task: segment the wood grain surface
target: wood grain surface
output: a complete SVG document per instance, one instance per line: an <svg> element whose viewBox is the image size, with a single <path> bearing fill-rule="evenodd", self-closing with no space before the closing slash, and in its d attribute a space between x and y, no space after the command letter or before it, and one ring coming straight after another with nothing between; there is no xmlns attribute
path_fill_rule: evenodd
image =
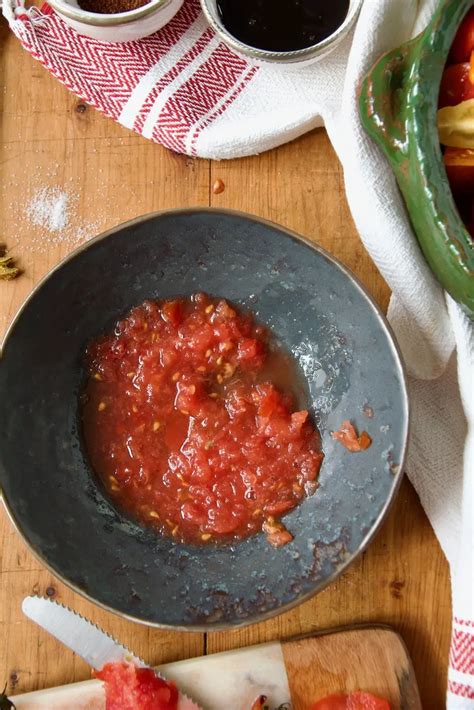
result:
<svg viewBox="0 0 474 710"><path fill-rule="evenodd" d="M417 684L412 664L405 645L399 635L390 629L376 628L367 628L344 631L292 641L283 644L283 652L294 710L307 710L311 702L330 695L340 693L342 688L349 692L363 689L389 701L391 710L422 710Z"/></svg>
<svg viewBox="0 0 474 710"><path fill-rule="evenodd" d="M212 205L240 209L277 221L324 245L356 273L383 308L387 307L389 291L359 241L345 201L342 170L323 130L317 130L299 140L264 155L228 162L195 160L172 153L116 125L75 98L26 53L2 23L0 30L0 187L1 242L5 242L25 272L12 282L0 282L0 338L18 307L41 277L78 244L108 227L152 210L191 205ZM30 553L14 531L2 509L0 516L1 575L0 580L0 684L8 680L8 691L17 693L88 678L87 666L21 616L20 603L25 594L45 593L81 611L132 648L138 654L154 664L352 623L381 622L393 625L401 633L413 659L424 708L443 709L450 629L450 601L448 567L412 487L405 480L395 504L376 540L344 576L311 601L273 620L235 632L202 635L164 632L132 624L92 606L55 580ZM63 229L53 232L38 224L38 202L47 190L66 194L67 208ZM211 187L218 177L225 182L225 191L215 196Z"/></svg>

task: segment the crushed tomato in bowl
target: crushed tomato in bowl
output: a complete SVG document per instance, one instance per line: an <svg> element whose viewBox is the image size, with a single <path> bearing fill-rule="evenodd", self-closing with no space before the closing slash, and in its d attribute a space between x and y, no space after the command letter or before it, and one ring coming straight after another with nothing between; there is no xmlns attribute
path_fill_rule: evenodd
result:
<svg viewBox="0 0 474 710"><path fill-rule="evenodd" d="M269 542L277 548L293 539L279 519L318 487L316 481L323 457L319 435L307 412L296 407L293 391L295 369L291 359L271 342L267 331L248 314L240 313L224 300L212 299L201 293L189 298L162 302L146 301L118 322L113 333L96 339L87 350L88 380L83 397L82 412L85 444L92 466L115 504L136 519L179 541L191 543L242 539L263 529Z"/></svg>

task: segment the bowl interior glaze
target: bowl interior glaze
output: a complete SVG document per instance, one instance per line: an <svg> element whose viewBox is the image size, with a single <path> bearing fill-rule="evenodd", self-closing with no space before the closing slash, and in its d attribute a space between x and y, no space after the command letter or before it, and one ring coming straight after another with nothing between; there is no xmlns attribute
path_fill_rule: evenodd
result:
<svg viewBox="0 0 474 710"><path fill-rule="evenodd" d="M281 612L315 593L336 577L372 538L400 482L408 429L407 393L399 354L382 315L353 277L329 255L276 225L233 212L198 209L162 213L127 223L93 241L66 260L43 281L22 308L5 339L0 368L0 389L3 399L0 415L0 481L9 515L31 548L57 576L97 603L141 622L185 629L220 628L253 622ZM325 455L318 492L284 518L296 540L280 550L272 549L261 535L227 546L194 547L176 544L136 525L116 511L95 482L82 447L78 417L78 398L83 376L83 352L90 339L113 326L118 317L145 299L188 295L201 290L230 299L249 308L276 333L283 345L294 353L308 383L309 405L320 427ZM351 454L329 436L348 417L371 434L374 443L366 452ZM363 415L366 404L375 412L372 419Z"/></svg>

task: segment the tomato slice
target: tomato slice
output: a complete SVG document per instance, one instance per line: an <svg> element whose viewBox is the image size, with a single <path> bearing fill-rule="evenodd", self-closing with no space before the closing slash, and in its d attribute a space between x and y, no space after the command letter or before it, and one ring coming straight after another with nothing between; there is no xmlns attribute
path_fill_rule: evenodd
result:
<svg viewBox="0 0 474 710"><path fill-rule="evenodd" d="M471 81L471 66L469 61L462 63L454 64L446 68L443 74L440 87L439 103L439 107L442 108L449 106L455 106L463 102L474 98L474 82Z"/></svg>
<svg viewBox="0 0 474 710"><path fill-rule="evenodd" d="M362 691L356 691L348 695L342 694L332 695L313 704L308 710L390 710L389 702L370 693Z"/></svg>
<svg viewBox="0 0 474 710"><path fill-rule="evenodd" d="M448 60L449 63L455 64L469 61L470 56L472 51L474 51L474 8L472 8L465 17L459 28L452 45Z"/></svg>
<svg viewBox="0 0 474 710"><path fill-rule="evenodd" d="M458 194L474 193L474 149L466 149L447 147L444 153L444 161L448 177L453 193Z"/></svg>

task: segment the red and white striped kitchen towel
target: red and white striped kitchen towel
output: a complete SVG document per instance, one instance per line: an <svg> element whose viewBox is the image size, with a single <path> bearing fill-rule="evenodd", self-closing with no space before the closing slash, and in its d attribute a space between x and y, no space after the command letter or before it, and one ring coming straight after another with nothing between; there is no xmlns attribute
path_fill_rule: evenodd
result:
<svg viewBox="0 0 474 710"><path fill-rule="evenodd" d="M270 66L257 67L239 57L223 45L204 22L196 0L186 0L181 10L163 30L146 39L119 45L105 44L79 36L47 8L42 16L8 12L9 3L23 0L3 0L4 12L22 45L74 93L122 124L174 150L195 156L229 158L261 152L292 139L323 122L344 167L347 197L362 240L393 292L388 314L408 367L412 415L411 435L407 471L450 564L454 612L447 700L448 710L474 710L474 328L455 303L446 297L421 255L395 181L383 155L368 138L360 123L357 107L357 88L362 77L381 54L394 48L424 27L440 0L365 0L355 33L340 44L332 54L316 65L291 70Z"/></svg>
<svg viewBox="0 0 474 710"><path fill-rule="evenodd" d="M260 152L281 144L322 123L320 115L321 86L326 93L336 78L342 86L349 41L334 53L329 74L322 64L315 73L310 67L295 71L270 66L260 67L238 56L219 40L202 15L198 0L187 0L171 22L152 36L122 44L105 43L82 36L70 28L45 4L40 12L22 10L23 0L4 0L4 12L13 31L26 49L75 94L125 126L177 152L199 157L230 158Z"/></svg>

